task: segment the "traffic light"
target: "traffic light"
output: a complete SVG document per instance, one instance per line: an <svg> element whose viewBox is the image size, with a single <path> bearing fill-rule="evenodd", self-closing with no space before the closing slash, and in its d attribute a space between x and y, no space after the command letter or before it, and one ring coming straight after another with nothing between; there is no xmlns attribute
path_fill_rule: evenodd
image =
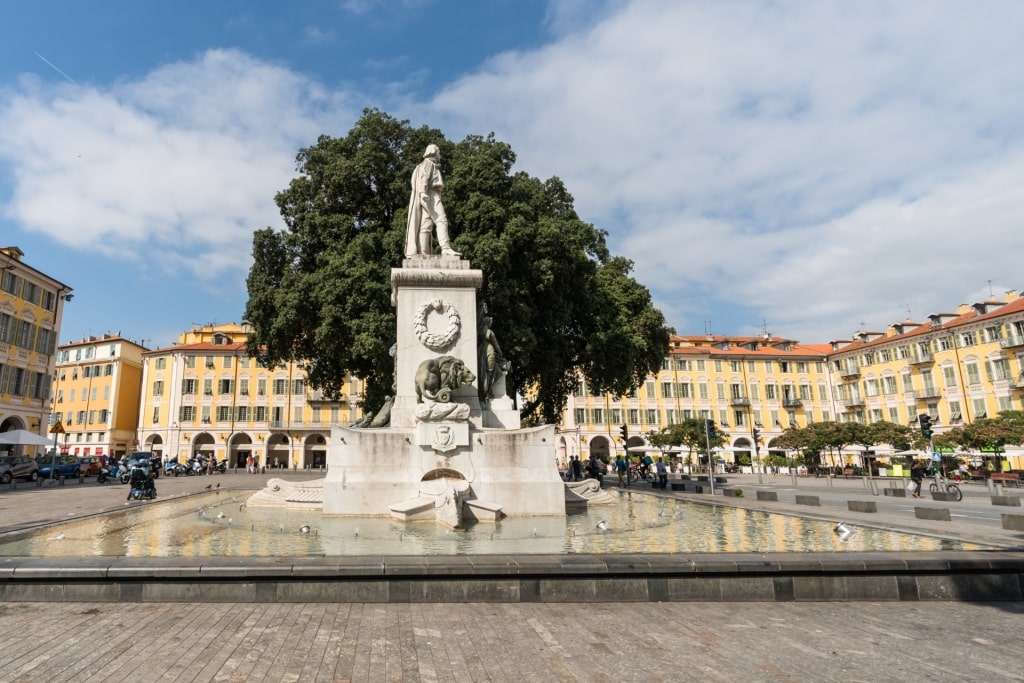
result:
<svg viewBox="0 0 1024 683"><path fill-rule="evenodd" d="M706 419L705 422L707 437L709 441L716 439L717 435L716 432L716 427L714 421L710 419Z"/></svg>
<svg viewBox="0 0 1024 683"><path fill-rule="evenodd" d="M622 442L624 446L628 443L628 425L624 424L620 426L620 431Z"/></svg>
<svg viewBox="0 0 1024 683"><path fill-rule="evenodd" d="M759 441L761 433L760 429L759 429L755 427L752 431L753 441L754 439L755 444L759 443Z"/></svg>
<svg viewBox="0 0 1024 683"><path fill-rule="evenodd" d="M934 434L931 426L931 416L928 414L920 414L918 418L922 434L924 437L929 438Z"/></svg>

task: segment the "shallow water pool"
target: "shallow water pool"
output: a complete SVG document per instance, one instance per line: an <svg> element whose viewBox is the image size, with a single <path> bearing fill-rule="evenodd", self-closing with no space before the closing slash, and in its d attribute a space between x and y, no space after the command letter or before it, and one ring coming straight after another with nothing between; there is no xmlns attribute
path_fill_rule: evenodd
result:
<svg viewBox="0 0 1024 683"><path fill-rule="evenodd" d="M69 557L150 557L410 555L535 554L725 553L980 550L989 546L852 525L853 535L840 540L833 522L619 492L619 505L591 509L561 517L508 518L498 523L479 523L463 530L447 530L432 523L403 523L384 518L326 518L315 512L246 506L248 494L223 492L140 504L127 510L27 532L14 532L0 536L0 556Z"/></svg>

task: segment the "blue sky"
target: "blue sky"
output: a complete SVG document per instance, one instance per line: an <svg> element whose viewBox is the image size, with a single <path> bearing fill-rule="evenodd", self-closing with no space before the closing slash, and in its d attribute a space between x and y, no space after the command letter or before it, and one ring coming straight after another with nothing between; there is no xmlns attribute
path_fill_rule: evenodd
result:
<svg viewBox="0 0 1024 683"><path fill-rule="evenodd" d="M241 320L252 230L282 225L271 198L294 176L294 153L323 133L343 136L366 106L443 130L450 139L493 132L518 152L517 170L565 180L582 218L608 231L612 251L631 258L669 323L681 334L756 334L762 331L821 343L980 300L1024 287L1019 265L1024 248L1024 123L1024 3L1008 0L908 2L629 0L413 0L102 2L59 1L5 6L0 32L0 244L20 246L28 263L76 289L65 311L61 343L111 331L161 347L193 324Z"/></svg>

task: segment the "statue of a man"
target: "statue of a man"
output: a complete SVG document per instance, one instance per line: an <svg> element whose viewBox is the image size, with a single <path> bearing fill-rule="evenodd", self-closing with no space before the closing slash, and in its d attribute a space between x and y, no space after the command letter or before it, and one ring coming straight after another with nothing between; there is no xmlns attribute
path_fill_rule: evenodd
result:
<svg viewBox="0 0 1024 683"><path fill-rule="evenodd" d="M442 201L443 181L440 170L440 151L436 144L431 144L426 147L423 160L414 170L411 179L411 194L409 203L407 229L407 239L405 253L407 257L418 254L431 255L431 229L436 227L437 238L441 248L441 255L458 257L462 255L451 248L447 219Z"/></svg>

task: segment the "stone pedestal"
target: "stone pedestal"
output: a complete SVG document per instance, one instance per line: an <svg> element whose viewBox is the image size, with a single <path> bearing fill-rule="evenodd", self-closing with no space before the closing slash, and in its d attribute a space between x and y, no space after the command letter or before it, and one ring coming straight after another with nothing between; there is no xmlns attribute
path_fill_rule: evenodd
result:
<svg viewBox="0 0 1024 683"><path fill-rule="evenodd" d="M513 430L469 429L469 444L444 453L437 452L428 444L416 444L416 429L357 429L333 427L328 456L328 470L323 487L323 514L342 516L392 516L391 507L400 505L420 496L422 482L432 476L464 479L469 485L467 501L485 501L485 507L499 506L502 515L565 515L565 487L555 467L554 452L555 428L551 424L541 427ZM478 505L475 513L467 512L472 517L481 517Z"/></svg>

